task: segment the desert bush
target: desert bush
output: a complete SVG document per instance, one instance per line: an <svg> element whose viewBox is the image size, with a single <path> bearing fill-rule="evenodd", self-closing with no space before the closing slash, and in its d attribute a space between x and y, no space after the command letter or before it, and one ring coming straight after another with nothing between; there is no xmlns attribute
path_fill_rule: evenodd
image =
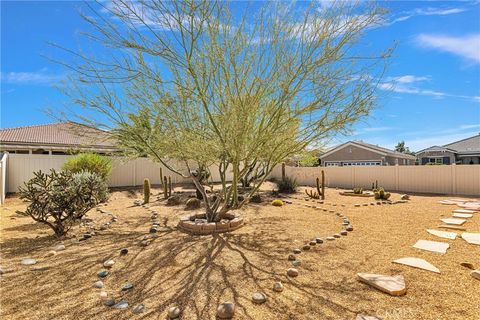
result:
<svg viewBox="0 0 480 320"><path fill-rule="evenodd" d="M381 187L379 188L374 190L375 199L379 200L380 199L384 200L388 200L391 195L390 193L385 191L383 187Z"/></svg>
<svg viewBox="0 0 480 320"><path fill-rule="evenodd" d="M278 206L279 207L284 205L282 204L284 204L282 200L276 199L274 200L273 200L271 204L274 206Z"/></svg>
<svg viewBox="0 0 480 320"><path fill-rule="evenodd" d="M62 169L74 173L78 173L83 171L87 171L95 174L106 180L112 169L112 164L110 159L106 157L97 154L91 153L85 153L76 156L67 160L63 165Z"/></svg>
<svg viewBox="0 0 480 320"><path fill-rule="evenodd" d="M186 204L186 208L187 210L191 210L200 208L201 204L201 201L199 199L195 198L191 198L187 200Z"/></svg>
<svg viewBox="0 0 480 320"><path fill-rule="evenodd" d="M24 184L24 186L19 188L20 198L30 202L25 212L20 213L30 216L33 220L47 225L52 228L57 236L65 235L72 226L74 222L82 218L87 212L98 204L108 199L108 187L104 180L99 176L90 172L85 172L73 173L69 171L62 171L58 172L52 169L48 174L41 171L34 172L34 177Z"/></svg>
<svg viewBox="0 0 480 320"><path fill-rule="evenodd" d="M286 176L286 177L278 182L277 183L278 191L280 192L287 193L291 193L295 192L298 185L296 179Z"/></svg>

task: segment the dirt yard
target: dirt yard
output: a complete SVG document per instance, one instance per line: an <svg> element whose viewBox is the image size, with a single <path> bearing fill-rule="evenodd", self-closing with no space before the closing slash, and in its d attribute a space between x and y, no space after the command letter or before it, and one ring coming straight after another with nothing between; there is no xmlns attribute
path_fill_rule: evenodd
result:
<svg viewBox="0 0 480 320"><path fill-rule="evenodd" d="M339 196L339 190L327 189L326 204L314 204L328 211L305 207L304 193L297 193L291 203L277 208L270 204L271 197L260 204L250 204L240 211L247 224L232 233L209 236L191 236L176 229L180 217L185 215L184 205L168 207L156 198L160 190L154 189L153 203L146 207L132 205L134 200L141 199L141 191L115 191L104 209L119 218L104 231L97 230L92 238L79 242L76 238L87 232L84 227L76 226L66 239L56 239L50 229L16 213L26 207L17 197L8 198L1 210L1 267L5 273L1 277L1 319L165 319L169 308L176 305L182 309L182 319L215 319L217 306L226 300L236 303L235 319L269 320L274 319L353 319L360 313L386 319L480 319L480 284L461 263L468 262L480 269L480 246L469 244L462 239L450 240L436 237L426 232L427 228L437 228L442 217L449 217L456 206L442 205L437 202L451 197L413 195L408 204L353 206L372 202L373 198ZM403 274L407 285L407 294L399 297L390 296L358 281L356 276L358 272L376 273L390 275ZM343 230L342 219L336 216L337 211L350 219L355 231L334 241L326 241L299 255L302 264L297 278L288 278L285 271L293 265L286 259L294 248L300 248L316 237L325 238ZM391 263L396 259L409 256L423 258L441 270L440 274ZM418 239L448 242L451 248L443 255L412 248ZM152 211L157 211L161 225L155 239L146 247L140 243L149 233ZM105 306L99 296L102 290L117 301L124 300L129 303L128 309L120 310ZM102 264L108 259L116 261L100 290L92 286L99 278L96 273L105 269ZM97 228L112 217L93 209L88 215ZM464 226L471 232L480 232L480 213L476 213ZM251 301L254 292L263 292L268 296L266 304L257 305ZM60 242L67 247L53 256L45 257ZM283 292L274 292L271 285L280 280L284 286ZM21 265L24 258L34 258L39 262L32 266ZM145 304L144 313L134 314L131 310L138 304ZM134 288L123 292L120 287L128 281ZM120 255L120 248L128 248L128 254ZM393 201L401 196L393 193Z"/></svg>

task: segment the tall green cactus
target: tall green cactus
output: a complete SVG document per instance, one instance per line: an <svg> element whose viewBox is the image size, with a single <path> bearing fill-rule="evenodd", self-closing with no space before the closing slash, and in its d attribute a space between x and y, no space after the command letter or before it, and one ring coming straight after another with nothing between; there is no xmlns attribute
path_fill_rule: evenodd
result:
<svg viewBox="0 0 480 320"><path fill-rule="evenodd" d="M317 176L316 181L316 186L318 194L321 196L321 200L325 200L325 174L323 170L321 172L321 178L322 176L321 183L321 189L320 186L320 180Z"/></svg>
<svg viewBox="0 0 480 320"><path fill-rule="evenodd" d="M169 176L168 179L168 196L171 197L172 195L172 185L171 176Z"/></svg>
<svg viewBox="0 0 480 320"><path fill-rule="evenodd" d="M148 178L145 178L144 181L143 185L144 199L144 204L145 204L149 203L150 195L150 182Z"/></svg>
<svg viewBox="0 0 480 320"><path fill-rule="evenodd" d="M163 183L163 172L162 167L159 168L160 178L160 185L164 184Z"/></svg>

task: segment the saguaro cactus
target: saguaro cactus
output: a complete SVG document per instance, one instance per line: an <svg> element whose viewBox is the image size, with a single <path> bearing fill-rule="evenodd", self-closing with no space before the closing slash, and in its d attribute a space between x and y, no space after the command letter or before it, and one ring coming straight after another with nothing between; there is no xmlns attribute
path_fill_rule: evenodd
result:
<svg viewBox="0 0 480 320"><path fill-rule="evenodd" d="M317 193L320 195L322 200L325 200L325 174L323 169L321 172L321 186L320 184L320 180L317 176L316 181Z"/></svg>
<svg viewBox="0 0 480 320"><path fill-rule="evenodd" d="M164 194L164 198L167 199L168 197L168 187L167 178L165 175L163 178L163 184Z"/></svg>
<svg viewBox="0 0 480 320"><path fill-rule="evenodd" d="M159 168L160 178L160 185L163 185L163 172L162 167Z"/></svg>
<svg viewBox="0 0 480 320"><path fill-rule="evenodd" d="M150 182L148 178L145 178L144 181L143 185L144 199L144 204L145 204L149 203L150 195Z"/></svg>

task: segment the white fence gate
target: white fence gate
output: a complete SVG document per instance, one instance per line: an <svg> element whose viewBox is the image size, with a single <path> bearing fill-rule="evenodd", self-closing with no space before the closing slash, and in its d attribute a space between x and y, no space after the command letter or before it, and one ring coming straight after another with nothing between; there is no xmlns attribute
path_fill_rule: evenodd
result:
<svg viewBox="0 0 480 320"><path fill-rule="evenodd" d="M351 189L355 187L370 188L375 181L387 190L398 191L424 193L480 196L480 165L443 165L433 166L424 165L420 166L373 166L369 167L357 166L333 167L286 167L286 175L295 178L299 184L313 186L316 182L316 177L320 177L321 170L325 171L326 186L331 187L338 187ZM281 179L281 166L277 166L272 173L271 177Z"/></svg>

